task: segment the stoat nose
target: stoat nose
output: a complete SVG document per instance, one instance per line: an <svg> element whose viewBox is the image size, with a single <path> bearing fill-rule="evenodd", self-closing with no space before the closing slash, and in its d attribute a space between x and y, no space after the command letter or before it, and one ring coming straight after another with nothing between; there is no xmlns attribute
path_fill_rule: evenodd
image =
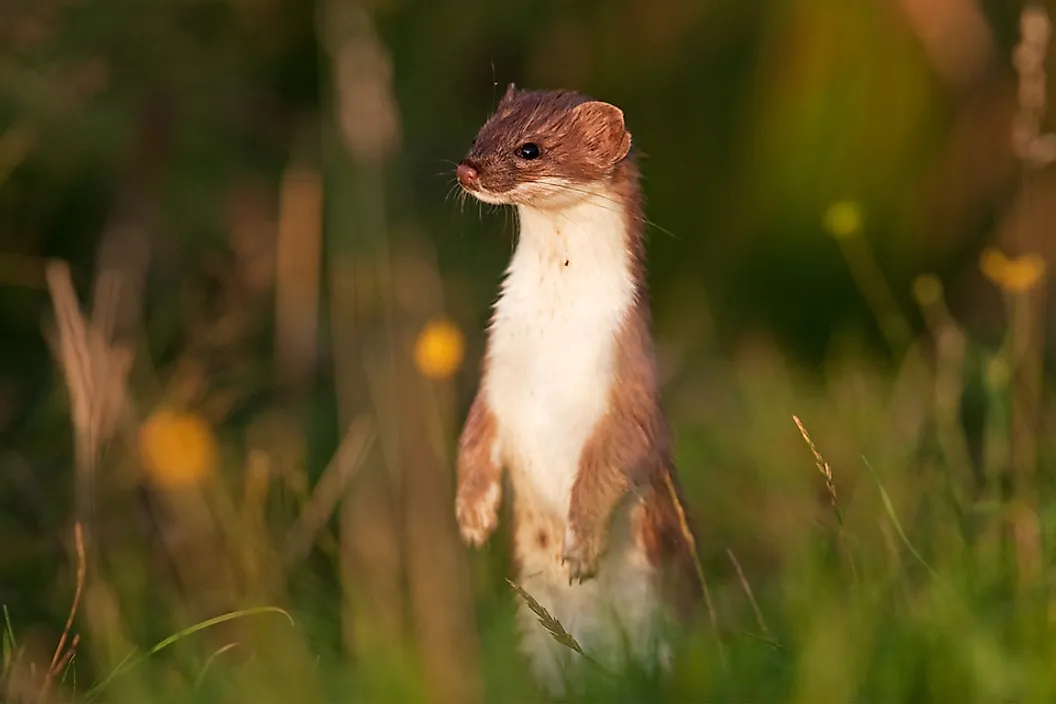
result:
<svg viewBox="0 0 1056 704"><path fill-rule="evenodd" d="M477 183L479 175L477 170L473 167L466 163L459 163L456 168L456 177L461 186L468 188L475 186Z"/></svg>

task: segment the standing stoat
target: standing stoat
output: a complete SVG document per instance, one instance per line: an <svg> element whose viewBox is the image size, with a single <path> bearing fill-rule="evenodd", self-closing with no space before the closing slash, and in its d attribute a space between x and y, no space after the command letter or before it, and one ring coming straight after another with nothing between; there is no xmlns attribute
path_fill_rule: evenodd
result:
<svg viewBox="0 0 1056 704"><path fill-rule="evenodd" d="M687 614L699 597L692 554L671 495L677 489L668 428L660 406L644 262L643 216L634 151L620 108L568 91L518 91L512 84L455 172L462 188L483 202L518 206L520 235L490 325L482 381L460 437L456 515L464 539L479 547L496 528L504 467L508 469L514 495L513 540L519 582L595 657L618 668L628 644L634 661L647 667L667 660L662 623ZM535 674L552 692L563 692L562 665L572 654L554 641L522 603L523 648Z"/></svg>

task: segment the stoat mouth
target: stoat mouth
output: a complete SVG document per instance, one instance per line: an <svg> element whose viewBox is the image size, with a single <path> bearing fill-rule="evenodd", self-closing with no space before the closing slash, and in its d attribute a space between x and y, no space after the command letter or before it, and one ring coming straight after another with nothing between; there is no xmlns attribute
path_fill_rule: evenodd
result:
<svg viewBox="0 0 1056 704"><path fill-rule="evenodd" d="M475 188L469 188L462 186L463 191L468 194L485 203L499 205L505 205L515 203L505 194L495 193L478 186Z"/></svg>

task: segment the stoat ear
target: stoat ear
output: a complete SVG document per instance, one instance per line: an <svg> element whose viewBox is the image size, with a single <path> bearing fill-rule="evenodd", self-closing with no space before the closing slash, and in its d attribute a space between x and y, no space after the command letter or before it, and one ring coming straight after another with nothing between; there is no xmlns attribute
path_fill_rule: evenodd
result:
<svg viewBox="0 0 1056 704"><path fill-rule="evenodd" d="M511 81L508 85L504 95L499 102L499 108L509 103L513 98L516 92L516 85Z"/></svg>
<svg viewBox="0 0 1056 704"><path fill-rule="evenodd" d="M572 110L573 119L581 133L584 143L587 148L586 158L601 168L610 168L627 156L631 147L631 135L625 126L623 112L618 107L602 101L588 101L577 106Z"/></svg>

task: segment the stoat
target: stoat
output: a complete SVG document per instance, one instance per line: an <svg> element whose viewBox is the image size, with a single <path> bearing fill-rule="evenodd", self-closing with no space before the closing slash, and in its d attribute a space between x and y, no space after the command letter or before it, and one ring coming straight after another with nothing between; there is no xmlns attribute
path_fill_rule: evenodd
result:
<svg viewBox="0 0 1056 704"><path fill-rule="evenodd" d="M666 625L686 618L700 597L691 544L675 504L680 491L673 464L670 432L660 405L645 263L642 202L634 148L621 109L571 91L521 91L511 84L455 172L462 189L483 202L516 206L520 233L489 328L482 378L459 441L456 515L462 537L480 547L496 528L502 492L502 470L508 470L513 496L513 538L517 580L594 658L616 668L632 660L651 669L667 661ZM555 695L564 692L564 672L579 656L554 641L522 602L519 617L523 631L522 648L536 677Z"/></svg>

